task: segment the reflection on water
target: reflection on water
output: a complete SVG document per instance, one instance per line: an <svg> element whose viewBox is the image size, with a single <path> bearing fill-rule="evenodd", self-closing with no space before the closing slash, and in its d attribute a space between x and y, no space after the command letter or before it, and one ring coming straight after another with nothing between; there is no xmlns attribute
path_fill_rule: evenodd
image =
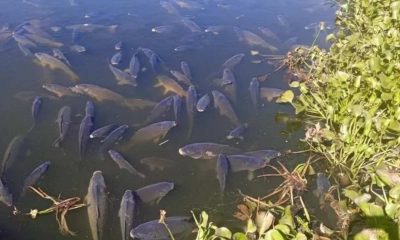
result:
<svg viewBox="0 0 400 240"><path fill-rule="evenodd" d="M252 78L258 76L260 87L287 89L283 70L264 77L276 68L265 60L265 55L284 54L295 44L311 44L321 21L326 21L325 29L317 43L325 47L324 34L331 30L333 10L321 0L292 0L278 1L244 0L227 1L219 0L181 0L163 1L101 0L97 1L79 0L29 0L17 1L5 0L0 2L1 41L0 66L2 85L0 97L1 129L0 149L4 152L12 139L18 135L25 135L24 143L19 150L14 162L7 171L6 184L14 196L17 209L27 213L31 208L46 209L49 203L28 191L24 197L18 198L26 176L40 164L50 160L51 165L37 184L52 196L61 195L62 199L78 196L83 199L86 194L90 178L95 170L101 170L106 181L109 210L103 239L121 239L118 212L121 197L126 189L134 190L153 183L166 181L175 183L175 188L157 204L139 204L135 224L159 218L159 209L165 209L168 215L187 215L191 209L205 209L217 220L224 220L227 225L236 226L231 214L239 198L237 188L250 195L266 194L280 180L255 178L249 181L247 172L229 173L222 201L215 171L216 162L212 160L193 159L179 155L178 148L190 143L209 142L225 144L239 148L243 152L264 149L274 149L284 152L297 146L302 127L300 121L294 117L290 106L276 104L260 97L258 108L254 107L248 88ZM103 161L99 153L101 142L97 139L89 139L86 154L81 162L78 148L78 134L87 99L95 102L94 129L109 124L130 126L118 145L114 146L146 178L141 178L121 168L106 154ZM148 143L124 148L129 138L149 117L153 104L165 99L164 90L170 97L174 92L181 95L183 103L178 124L157 144ZM211 98L213 90L220 90L233 104L233 109L241 123L247 123L243 142L239 139L230 140L225 137L236 127L229 119L219 114L212 100L204 112L197 112L194 104L193 131L188 139L189 118L186 113L185 93L173 86L154 87L161 82L155 78L160 74L175 78L179 86L186 91L190 83L194 84L198 98L206 94ZM40 216L34 220L24 216L13 216L3 203L0 208L0 239L72 239L73 237L60 235L54 215ZM71 230L75 231L79 239L91 239L86 209L70 211L68 218ZM52 145L60 133L56 121L59 110L65 105L71 108L69 128L59 149ZM95 85L113 91L112 95L94 95L74 86L79 83ZM28 133L32 125L31 106L36 95L43 98L34 128ZM175 120L172 104L178 99L170 99L165 114L156 121ZM291 167L299 160L282 156L280 160ZM54 93L43 88L44 84L58 84ZM226 62L231 57L238 54L243 57ZM133 103L131 99L142 99L147 101ZM232 76L224 71L226 67L230 68ZM257 170L256 175L270 170Z"/></svg>

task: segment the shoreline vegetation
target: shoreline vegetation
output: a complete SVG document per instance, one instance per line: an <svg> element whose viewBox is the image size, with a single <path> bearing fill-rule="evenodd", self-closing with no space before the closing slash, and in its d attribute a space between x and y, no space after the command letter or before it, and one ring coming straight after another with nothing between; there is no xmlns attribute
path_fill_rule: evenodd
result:
<svg viewBox="0 0 400 240"><path fill-rule="evenodd" d="M248 239L270 240L291 239L354 239L358 240L371 239L399 239L400 201L400 58L400 1L390 0L356 0L338 2L338 10L336 14L336 32L327 36L326 40L332 44L328 50L321 49L316 46L295 48L286 56L286 66L293 79L290 84L294 91L287 91L278 101L291 103L297 114L305 121L305 138L300 140L306 144L305 152L310 154L309 160L290 171L279 163L270 167L277 172L274 176L282 176L283 182L273 193L263 198L243 195L243 203L239 204L233 216L243 222L243 230L235 233L224 227L213 224L205 211L199 215L193 214L198 229L196 240L227 239L243 240ZM327 219L319 219L310 213L308 204L303 201L302 195L307 189L307 180L316 176L321 206L335 213L337 225L330 229L324 223ZM324 179L329 179L330 187L323 188ZM292 102L293 92L299 93ZM324 30L324 24L320 23L320 31ZM321 172L317 174L314 168Z"/></svg>

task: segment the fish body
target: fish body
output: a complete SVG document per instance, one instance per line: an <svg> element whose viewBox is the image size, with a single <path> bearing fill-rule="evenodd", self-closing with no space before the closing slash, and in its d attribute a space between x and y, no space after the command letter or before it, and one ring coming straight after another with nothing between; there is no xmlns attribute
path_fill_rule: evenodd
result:
<svg viewBox="0 0 400 240"><path fill-rule="evenodd" d="M189 19L184 18L183 20L182 18L182 21L183 25L189 29L192 33L201 33L202 31L202 29L193 21Z"/></svg>
<svg viewBox="0 0 400 240"><path fill-rule="evenodd" d="M180 65L181 67L182 72L183 72L187 79L191 82L192 77L191 70L188 63L185 61L181 61Z"/></svg>
<svg viewBox="0 0 400 240"><path fill-rule="evenodd" d="M174 189L174 183L170 182L161 182L153 184L141 188L136 190L135 192L139 198L142 202L147 203L155 202L157 203L171 191Z"/></svg>
<svg viewBox="0 0 400 240"><path fill-rule="evenodd" d="M115 32L118 26L119 25L111 25L107 26L98 24L85 23L83 24L78 24L67 26L66 25L66 29L73 30L84 33L87 32L89 33L98 30L106 30L112 33Z"/></svg>
<svg viewBox="0 0 400 240"><path fill-rule="evenodd" d="M163 87L164 89L164 94L169 93L167 92L172 92L182 97L184 97L186 96L186 92L176 81L169 77L164 75L161 75L157 77L158 83L154 86L157 87Z"/></svg>
<svg viewBox="0 0 400 240"><path fill-rule="evenodd" d="M69 61L66 57L61 51L61 50L57 48L53 48L52 50L53 54L53 56L63 61L70 66L71 66L70 62Z"/></svg>
<svg viewBox="0 0 400 240"><path fill-rule="evenodd" d="M135 201L133 192L130 190L126 190L121 200L120 206L118 214L120 221L120 226L121 230L122 240L129 240L129 234L131 230L133 227L136 209L136 203Z"/></svg>
<svg viewBox="0 0 400 240"><path fill-rule="evenodd" d="M281 41L277 35L268 28L266 27L258 27L258 29L265 37L269 38L274 41L276 42L280 42Z"/></svg>
<svg viewBox="0 0 400 240"><path fill-rule="evenodd" d="M204 32L209 33L211 33L215 35L219 35L221 31L222 31L226 28L225 27L220 25L215 25L217 26L208 26L204 31Z"/></svg>
<svg viewBox="0 0 400 240"><path fill-rule="evenodd" d="M156 54L155 53L153 54L149 57L149 62L152 68L153 72L157 73L156 72L160 69L159 68L162 62L161 57Z"/></svg>
<svg viewBox="0 0 400 240"><path fill-rule="evenodd" d="M167 166L172 164L172 162L171 160L159 157L148 157L141 159L139 162L142 164L146 165L150 170L151 171L163 171Z"/></svg>
<svg viewBox="0 0 400 240"><path fill-rule="evenodd" d="M173 104L173 96L169 96L161 100L152 110L150 114L147 118L145 122L145 125L149 124L153 122L163 116L167 114L170 110Z"/></svg>
<svg viewBox="0 0 400 240"><path fill-rule="evenodd" d="M37 46L38 45L31 40L23 35L17 33L13 33L12 36L15 41L19 44L25 47L29 47L36 48Z"/></svg>
<svg viewBox="0 0 400 240"><path fill-rule="evenodd" d="M160 122L154 123L139 129L134 134L131 138L128 143L128 147L131 147L139 144L143 144L151 142L157 143L166 136L166 135L169 131L171 129L176 126L176 125L175 121L164 121Z"/></svg>
<svg viewBox="0 0 400 240"><path fill-rule="evenodd" d="M189 78L184 74L178 71L172 70L170 70L170 72L178 81L183 83L187 85L191 85L191 82Z"/></svg>
<svg viewBox="0 0 400 240"><path fill-rule="evenodd" d="M93 119L95 116L95 106L93 102L91 101L87 101L85 107L85 115L88 116L92 117Z"/></svg>
<svg viewBox="0 0 400 240"><path fill-rule="evenodd" d="M103 159L105 158L104 153L114 146L113 145L121 139L122 139L123 135L129 127L127 127L129 126L125 124L118 127L113 130L101 141L102 145L101 144L100 150L101 158Z"/></svg>
<svg viewBox="0 0 400 240"><path fill-rule="evenodd" d="M116 43L114 47L114 49L118 51L122 50L123 46L124 45L122 41L120 41Z"/></svg>
<svg viewBox="0 0 400 240"><path fill-rule="evenodd" d="M256 34L252 32L245 30L242 31L243 40L245 43L252 47L260 47L265 48L271 51L272 52L276 52L278 49L274 46L266 42L266 41Z"/></svg>
<svg viewBox="0 0 400 240"><path fill-rule="evenodd" d="M219 154L217 159L216 170L217 175L216 176L218 180L220 187L221 192L224 192L226 184L226 177L228 173L229 167L229 165L228 160L226 156L222 154Z"/></svg>
<svg viewBox="0 0 400 240"><path fill-rule="evenodd" d="M57 48L62 47L64 44L60 42L53 40L41 35L35 34L26 33L25 36L37 43L41 45L50 47Z"/></svg>
<svg viewBox="0 0 400 240"><path fill-rule="evenodd" d="M243 124L237 127L231 131L229 133L227 137L226 138L230 140L234 139L238 139L243 141L244 139L244 137L243 136L248 127L248 124L246 123Z"/></svg>
<svg viewBox="0 0 400 240"><path fill-rule="evenodd" d="M174 15L179 16L180 14L178 10L171 2L167 1L160 1L160 3L161 7L162 7L170 14Z"/></svg>
<svg viewBox="0 0 400 240"><path fill-rule="evenodd" d="M106 137L108 133L109 133L118 126L115 124L110 124L105 126L104 126L97 129L92 132L89 136L91 138L101 138Z"/></svg>
<svg viewBox="0 0 400 240"><path fill-rule="evenodd" d="M251 81L248 89L250 93L251 100L254 106L255 107L257 108L258 107L258 103L260 98L260 85L258 80L254 76Z"/></svg>
<svg viewBox="0 0 400 240"><path fill-rule="evenodd" d="M59 111L57 120L59 131L59 136L55 141L53 144L55 147L60 147L61 144L64 140L68 132L71 122L71 108L68 106L63 106Z"/></svg>
<svg viewBox="0 0 400 240"><path fill-rule="evenodd" d="M170 234L166 228L164 224L159 223L159 219L144 223L137 226L131 230L130 235L133 239L152 240L170 240ZM165 222L175 239L186 239L191 233L193 226L189 221L189 217L165 217Z"/></svg>
<svg viewBox="0 0 400 240"><path fill-rule="evenodd" d="M87 210L89 221L90 226L93 240L103 240L103 234L104 226L106 221L107 203L107 198L106 187L104 179L101 171L95 171L92 176L89 183L87 197L86 195Z"/></svg>
<svg viewBox="0 0 400 240"><path fill-rule="evenodd" d="M242 155L245 155L257 158L262 160L266 162L267 163L269 163L271 160L281 156L282 155L279 151L273 150L258 150L256 151L246 152Z"/></svg>
<svg viewBox="0 0 400 240"><path fill-rule="evenodd" d="M172 26L164 25L160 26L157 26L152 28L151 31L157 33L162 34L171 33L173 28Z"/></svg>
<svg viewBox="0 0 400 240"><path fill-rule="evenodd" d="M204 112L207 108L211 102L211 98L210 98L209 94L204 94L198 101L196 105L196 108L198 112Z"/></svg>
<svg viewBox="0 0 400 240"><path fill-rule="evenodd" d="M86 47L81 45L75 44L71 46L70 49L75 52L79 53L83 53L87 51Z"/></svg>
<svg viewBox="0 0 400 240"><path fill-rule="evenodd" d="M33 186L48 169L50 166L50 161L47 161L41 164L37 167L25 178L21 192L20 196L24 196L29 186Z"/></svg>
<svg viewBox="0 0 400 240"><path fill-rule="evenodd" d="M127 85L135 87L137 84L136 79L129 73L121 70L113 66L111 65L113 64L109 64L109 67L114 76L117 81L117 84L120 85Z"/></svg>
<svg viewBox="0 0 400 240"><path fill-rule="evenodd" d="M240 126L240 122L229 101L222 93L216 90L213 90L212 92L214 103L214 107L219 111L220 115L225 116L236 126Z"/></svg>
<svg viewBox="0 0 400 240"><path fill-rule="evenodd" d="M225 68L233 70L232 69L241 62L245 55L244 53L240 53L233 56L228 59L222 64L222 68L227 69Z"/></svg>
<svg viewBox="0 0 400 240"><path fill-rule="evenodd" d="M173 109L175 122L176 122L178 126L180 123L180 119L179 115L181 110L182 104L182 98L178 95L174 95L173 98Z"/></svg>
<svg viewBox="0 0 400 240"><path fill-rule="evenodd" d="M242 155L229 155L227 156L229 163L230 168L233 172L246 171L254 171L258 169L264 168L268 163L265 161L261 159L250 156Z"/></svg>
<svg viewBox="0 0 400 240"><path fill-rule="evenodd" d="M48 54L44 53L35 53L35 56L39 61L42 66L47 67L52 70L56 70L57 69L62 71L67 75L68 75L70 79L74 81L78 81L79 79L78 75L77 75L64 63L60 60Z"/></svg>
<svg viewBox="0 0 400 240"><path fill-rule="evenodd" d="M0 178L0 202L3 202L6 206L11 207L13 204L13 200L12 195L9 191L7 187L4 185L2 180Z"/></svg>
<svg viewBox="0 0 400 240"><path fill-rule="evenodd" d="M110 61L112 65L119 65L122 59L122 52L120 51L116 53L112 56L112 57Z"/></svg>
<svg viewBox="0 0 400 240"><path fill-rule="evenodd" d="M195 143L189 144L183 147L179 148L179 154L183 156L187 156L192 158L195 159L214 159L220 154L235 154L239 152L240 150L236 148L227 145L214 143L202 142L204 143Z"/></svg>
<svg viewBox="0 0 400 240"><path fill-rule="evenodd" d="M284 91L285 90L274 88L269 88L263 87L261 88L260 89L260 93L259 91L260 97L261 99L265 99L269 102L270 102L274 99L279 97Z"/></svg>
<svg viewBox="0 0 400 240"><path fill-rule="evenodd" d="M145 175L141 173L132 166L120 153L114 150L109 150L108 152L113 161L118 165L120 169L125 169L130 173L134 175L136 175L142 178L145 178Z"/></svg>
<svg viewBox="0 0 400 240"><path fill-rule="evenodd" d="M26 56L33 56L33 54L31 50L30 51L29 47L26 46L19 43L17 43L18 46L22 53Z"/></svg>
<svg viewBox="0 0 400 240"><path fill-rule="evenodd" d="M331 186L331 184L328 178L322 173L317 173L316 184L317 186L314 192L314 193L318 198L322 199L324 196L328 191Z"/></svg>
<svg viewBox="0 0 400 240"><path fill-rule="evenodd" d="M89 136L92 130L94 125L93 121L93 117L90 115L86 115L82 120L80 124L78 139L79 153L81 161L84 157L86 152L87 144L89 140Z"/></svg>
<svg viewBox="0 0 400 240"><path fill-rule="evenodd" d="M1 178L4 180L6 174L9 169L14 163L18 157L25 140L24 136L18 135L12 139L8 145L6 150L4 153L2 165L1 170Z"/></svg>
<svg viewBox="0 0 400 240"><path fill-rule="evenodd" d="M137 79L140 69L140 62L137 56L137 53L135 52L132 57L129 63L129 72L133 78Z"/></svg>
<svg viewBox="0 0 400 240"><path fill-rule="evenodd" d="M76 96L76 95L71 89L71 88L56 84L44 84L42 87L46 90L54 94L59 98L65 97L68 96Z"/></svg>
<svg viewBox="0 0 400 240"><path fill-rule="evenodd" d="M188 121L189 128L187 137L189 138L191 137L194 123L195 112L197 100L197 93L195 88L192 84L188 89L186 97L186 109L187 113Z"/></svg>
<svg viewBox="0 0 400 240"><path fill-rule="evenodd" d="M223 75L221 85L223 86L233 84L236 82L235 77L233 74L232 70L228 68L225 68L223 71Z"/></svg>
<svg viewBox="0 0 400 240"><path fill-rule="evenodd" d="M36 124L39 114L42 103L42 97L38 96L36 96L32 104L31 110L32 120L33 118L33 123L31 129L32 130Z"/></svg>

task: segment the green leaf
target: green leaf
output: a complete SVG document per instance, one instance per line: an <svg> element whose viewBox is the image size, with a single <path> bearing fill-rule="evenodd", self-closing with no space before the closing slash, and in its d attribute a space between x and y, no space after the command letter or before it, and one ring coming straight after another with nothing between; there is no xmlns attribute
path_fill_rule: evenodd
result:
<svg viewBox="0 0 400 240"><path fill-rule="evenodd" d="M277 101L276 99L276 103L292 103L293 99L294 99L294 95L293 91L289 90L286 90L286 91L282 93L280 97L278 97Z"/></svg>
<svg viewBox="0 0 400 240"><path fill-rule="evenodd" d="M279 224L281 224L288 225L291 229L295 229L295 225L293 217L291 213L291 206L286 206L284 212L284 213L280 220L279 219Z"/></svg>
<svg viewBox="0 0 400 240"><path fill-rule="evenodd" d="M266 234L264 238L264 240L285 240L284 236L277 230L273 229L272 229L270 230L266 233Z"/></svg>
<svg viewBox="0 0 400 240"><path fill-rule="evenodd" d="M233 235L232 239L235 240L248 240L246 235L243 233L239 233L240 232L233 234Z"/></svg>
<svg viewBox="0 0 400 240"><path fill-rule="evenodd" d="M232 238L232 234L230 230L228 228L224 227L220 227L220 228L215 229L215 234L213 235L220 237L228 239L231 239Z"/></svg>
<svg viewBox="0 0 400 240"><path fill-rule="evenodd" d="M356 240L369 240L373 239L380 240L390 240L388 233L381 229L365 228L363 229L355 235L353 239Z"/></svg>
<svg viewBox="0 0 400 240"><path fill-rule="evenodd" d="M257 227L256 226L251 219L248 219L247 222L246 232L249 233L253 233L257 231Z"/></svg>
<svg viewBox="0 0 400 240"><path fill-rule="evenodd" d="M391 203L387 203L385 206L385 212L390 218L395 219L396 217L397 212L400 206L397 204Z"/></svg>
<svg viewBox="0 0 400 240"><path fill-rule="evenodd" d="M298 233L297 233L294 240L307 240L307 239L306 235L300 232Z"/></svg>
<svg viewBox="0 0 400 240"><path fill-rule="evenodd" d="M286 234L290 234L291 228L290 230L289 226L283 224L279 224L275 226L274 225L274 229L278 230L283 233Z"/></svg>
<svg viewBox="0 0 400 240"><path fill-rule="evenodd" d="M400 198L400 185L398 185L396 186L391 189L390 188L389 195L390 197L397 200L398 199Z"/></svg>
<svg viewBox="0 0 400 240"><path fill-rule="evenodd" d="M289 83L290 88L291 87L296 88L300 87L300 82L298 81L293 81Z"/></svg>
<svg viewBox="0 0 400 240"><path fill-rule="evenodd" d="M385 216L384 211L382 207L377 205L374 203L368 203L364 202L364 203L359 204L359 206L363 213L368 217L381 217Z"/></svg>

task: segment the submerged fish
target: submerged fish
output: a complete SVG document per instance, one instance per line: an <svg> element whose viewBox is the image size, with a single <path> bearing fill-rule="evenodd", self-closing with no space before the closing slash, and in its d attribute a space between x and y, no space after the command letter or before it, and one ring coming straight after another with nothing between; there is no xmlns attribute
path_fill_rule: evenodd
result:
<svg viewBox="0 0 400 240"><path fill-rule="evenodd" d="M197 100L197 93L195 88L192 84L188 89L186 97L186 106L188 122L189 130L188 128L188 133L187 137L189 138L191 137L194 123L195 112Z"/></svg>
<svg viewBox="0 0 400 240"><path fill-rule="evenodd" d="M85 109L85 115L88 116L92 117L93 119L95 116L95 106L93 102L89 100L89 101L86 102Z"/></svg>
<svg viewBox="0 0 400 240"><path fill-rule="evenodd" d="M101 141L102 145L100 147L100 151L101 157L104 161L105 155L104 157L105 152L106 152L113 147L114 144L120 140L121 140L123 135L129 127L127 127L129 126L125 124L116 128L112 131Z"/></svg>
<svg viewBox="0 0 400 240"><path fill-rule="evenodd" d="M197 49L199 47L196 47L192 45L180 45L174 48L175 53L176 52L183 52Z"/></svg>
<svg viewBox="0 0 400 240"><path fill-rule="evenodd" d="M102 138L104 137L114 129L118 126L115 124L108 124L110 125L106 125L95 130L88 136L91 138Z"/></svg>
<svg viewBox="0 0 400 240"><path fill-rule="evenodd" d="M230 140L234 139L238 139L243 141L244 139L244 137L243 136L248 127L248 125L249 124L245 123L240 126L236 127L236 128L229 132L228 136L226 138Z"/></svg>
<svg viewBox="0 0 400 240"><path fill-rule="evenodd" d="M137 56L137 52L135 52L132 57L129 63L129 72L133 78L137 79L140 69L140 62Z"/></svg>
<svg viewBox="0 0 400 240"><path fill-rule="evenodd" d="M15 41L19 44L25 47L29 47L36 48L37 46L37 44L33 42L33 41L26 37L22 35L17 33L13 33L12 36Z"/></svg>
<svg viewBox="0 0 400 240"><path fill-rule="evenodd" d="M21 192L20 196L24 196L29 186L33 186L48 169L51 163L49 162L51 161L47 161L41 164L37 167L25 178Z"/></svg>
<svg viewBox="0 0 400 240"><path fill-rule="evenodd" d="M243 39L244 42L248 45L252 47L260 47L265 48L271 51L272 52L276 52L278 49L274 46L269 43L266 42L266 41L256 34L252 32L245 30L241 31L241 32Z"/></svg>
<svg viewBox="0 0 400 240"><path fill-rule="evenodd" d="M233 56L228 59L222 64L222 68L227 68L232 70L233 68L241 62L245 55L244 53L241 53L237 54Z"/></svg>
<svg viewBox="0 0 400 240"><path fill-rule="evenodd" d="M58 147L60 147L61 144L64 140L68 132L71 122L71 108L68 106L63 106L59 111L57 120L59 131L59 137L54 141L53 146Z"/></svg>
<svg viewBox="0 0 400 240"><path fill-rule="evenodd" d="M136 203L134 197L134 193L130 190L126 190L121 200L120 207L118 213L118 214L120 221L120 226L121 230L122 240L129 240L129 234L133 227L136 210Z"/></svg>
<svg viewBox="0 0 400 240"><path fill-rule="evenodd" d="M114 49L118 51L122 50L122 49L124 45L122 41L120 41L116 43L114 47Z"/></svg>
<svg viewBox="0 0 400 240"><path fill-rule="evenodd" d="M4 203L6 206L11 207L13 204L12 194L9 192L8 188L4 185L2 180L0 178L0 201Z"/></svg>
<svg viewBox="0 0 400 240"><path fill-rule="evenodd" d="M172 164L172 161L168 159L159 157L148 157L141 159L139 162L142 164L146 165L150 170L151 171L163 171L167 166Z"/></svg>
<svg viewBox="0 0 400 240"><path fill-rule="evenodd" d="M122 59L122 52L118 52L114 54L110 60L110 62L112 65L116 65L120 64L120 63Z"/></svg>
<svg viewBox="0 0 400 240"><path fill-rule="evenodd" d="M252 78L251 82L250 82L248 90L249 90L251 99L252 102L256 109L258 106L258 104L260 96L260 84L256 77Z"/></svg>
<svg viewBox="0 0 400 240"><path fill-rule="evenodd" d="M165 25L161 25L163 26L157 26L152 28L151 31L156 33L163 34L172 32L173 27L171 26Z"/></svg>
<svg viewBox="0 0 400 240"><path fill-rule="evenodd" d="M80 158L82 161L84 157L86 152L87 145L89 138L89 136L92 130L94 125L93 121L93 117L90 115L86 115L82 120L80 124L79 132L78 137L78 146Z"/></svg>
<svg viewBox="0 0 400 240"><path fill-rule="evenodd" d="M135 78L129 73L121 70L109 64L109 67L114 76L117 81L117 84L120 85L127 85L135 87L137 86L137 82Z"/></svg>
<svg viewBox="0 0 400 240"><path fill-rule="evenodd" d="M142 178L145 178L145 175L140 172L133 167L120 153L114 150L109 150L108 152L113 161L118 165L120 169L125 169L130 173L134 175L136 175Z"/></svg>
<svg viewBox="0 0 400 240"><path fill-rule="evenodd" d="M174 183L170 182L161 182L153 184L141 188L136 190L135 192L141 201L145 203L149 203L154 202L158 204L160 200L164 197L171 191L174 189Z"/></svg>
<svg viewBox="0 0 400 240"><path fill-rule="evenodd" d="M89 183L87 197L86 195L87 211L89 220L89 224L91 229L93 240L103 240L103 234L104 226L106 221L107 209L107 198L106 187L104 179L101 171L95 171L92 176Z"/></svg>
<svg viewBox="0 0 400 240"><path fill-rule="evenodd" d="M70 67L71 65L70 63L64 54L57 48L53 48L52 50L53 54L53 56L63 61L69 65Z"/></svg>
<svg viewBox="0 0 400 240"><path fill-rule="evenodd" d="M37 43L45 46L58 48L63 46L64 44L48 38L47 37L36 34L34 34L26 33L25 36Z"/></svg>
<svg viewBox="0 0 400 240"><path fill-rule="evenodd" d="M160 122L154 123L139 129L134 134L130 139L127 144L127 147L130 147L135 146L139 144L143 144L151 142L156 143L157 143L166 136L166 135L170 130L171 129L176 126L176 125L175 121L164 121Z"/></svg>
<svg viewBox="0 0 400 240"><path fill-rule="evenodd" d="M261 99L265 99L269 102L270 102L275 98L279 98L277 97L281 96L284 91L285 90L274 88L269 88L263 87L261 88L260 89L260 93L259 91L260 97Z"/></svg>
<svg viewBox="0 0 400 240"><path fill-rule="evenodd" d="M9 169L14 163L20 154L20 152L24 143L25 137L20 135L18 135L12 139L8 145L6 150L4 153L3 160L1 168L1 177L4 182L5 178L5 177Z"/></svg>
<svg viewBox="0 0 400 240"><path fill-rule="evenodd" d="M35 53L35 56L39 61L42 66L47 67L52 70L57 70L57 69L62 71L67 75L69 76L71 80L76 81L80 80L79 79L79 77L64 63L60 60L48 54L44 53Z"/></svg>
<svg viewBox="0 0 400 240"><path fill-rule="evenodd" d="M73 30L75 30L79 32L90 32L88 33L98 30L106 30L112 33L115 32L118 26L119 25L111 25L107 26L98 24L85 23L83 24L78 24L67 26L66 25L66 29Z"/></svg>
<svg viewBox="0 0 400 240"><path fill-rule="evenodd" d="M175 122L177 123L178 126L180 124L179 115L181 110L182 104L182 98L178 95L174 95L173 98L173 108Z"/></svg>
<svg viewBox="0 0 400 240"><path fill-rule="evenodd" d="M189 144L183 147L179 148L179 154L183 156L187 156L192 158L195 159L214 159L220 154L235 154L239 152L240 150L236 148L226 145L222 144L203 142L205 143L197 143Z"/></svg>
<svg viewBox="0 0 400 240"><path fill-rule="evenodd" d="M160 3L161 7L162 7L170 14L179 16L180 14L179 12L171 2L167 1L160 1Z"/></svg>
<svg viewBox="0 0 400 240"><path fill-rule="evenodd" d="M46 90L54 94L58 97L60 98L68 96L76 96L76 95L71 89L71 88L56 84L44 84L42 87Z"/></svg>
<svg viewBox="0 0 400 240"><path fill-rule="evenodd" d="M216 176L218 180L220 187L221 192L224 192L226 184L226 177L228 173L229 167L229 165L228 160L226 156L222 154L219 154L217 159L216 170L217 175Z"/></svg>
<svg viewBox="0 0 400 240"><path fill-rule="evenodd" d="M233 74L232 70L228 68L224 68L223 73L223 75L221 85L223 86L233 84L236 82L235 77Z"/></svg>
<svg viewBox="0 0 400 240"><path fill-rule="evenodd" d="M204 94L198 101L196 105L196 108L198 112L204 112L207 108L209 105L211 101L211 99L209 95L210 94Z"/></svg>
<svg viewBox="0 0 400 240"><path fill-rule="evenodd" d="M240 126L240 122L229 101L222 93L216 90L213 90L212 92L214 103L214 107L219 111L220 115L225 116L236 126Z"/></svg>
<svg viewBox="0 0 400 240"><path fill-rule="evenodd" d="M81 45L75 44L71 46L70 49L75 52L80 53L86 52L87 51L86 47Z"/></svg>
<svg viewBox="0 0 400 240"><path fill-rule="evenodd" d="M201 33L202 31L202 30L196 23L189 19L185 18L183 19L182 20L182 24L183 22L184 26L188 28L191 32L196 33Z"/></svg>
<svg viewBox="0 0 400 240"><path fill-rule="evenodd" d="M258 150L256 151L246 152L241 155L244 155L254 157L262 160L266 162L267 163L269 163L271 160L281 156L282 155L279 151L273 150Z"/></svg>
<svg viewBox="0 0 400 240"><path fill-rule="evenodd" d="M320 201L323 200L323 199L325 195L329 190L329 189L331 186L331 184L328 178L322 173L317 173L316 183L317 187L316 188L313 192L314 193L316 197L320 198Z"/></svg>
<svg viewBox="0 0 400 240"><path fill-rule="evenodd" d="M31 131L36 125L36 124L39 114L42 103L42 97L38 96L36 96L32 104L31 111L31 113L33 121L32 125L29 131Z"/></svg>
<svg viewBox="0 0 400 240"><path fill-rule="evenodd" d="M258 29L265 37L269 38L274 41L276 42L280 42L281 41L277 35L268 28L266 27L258 27Z"/></svg>
<svg viewBox="0 0 400 240"><path fill-rule="evenodd" d="M186 92L176 81L169 77L164 75L161 75L157 77L158 83L154 86L157 87L163 87L164 89L164 94L166 94L170 92L176 93L178 95L182 97L184 97L186 96Z"/></svg>
<svg viewBox="0 0 400 240"><path fill-rule="evenodd" d="M255 157L244 155L228 155L227 158L228 158L230 167L233 172L246 171L254 171L265 167L268 163L265 161L261 159Z"/></svg>
<svg viewBox="0 0 400 240"><path fill-rule="evenodd" d="M189 217L165 217L165 224L168 226L169 232L163 223L162 225L159 221L159 219L140 224L130 231L130 236L135 239L152 240L166 240L170 239L170 232L174 237L176 239L186 239L191 233L193 226L189 221Z"/></svg>
<svg viewBox="0 0 400 240"><path fill-rule="evenodd" d="M26 56L33 56L33 54L31 50L29 49L30 48L19 43L17 43L18 46L22 53Z"/></svg>
<svg viewBox="0 0 400 240"><path fill-rule="evenodd" d="M211 33L215 35L219 35L221 31L222 31L226 28L225 26L217 25L215 26L208 26L204 31L204 32L209 33Z"/></svg>
<svg viewBox="0 0 400 240"><path fill-rule="evenodd" d="M170 72L178 81L187 85L191 85L191 82L189 78L184 74L178 71L172 70Z"/></svg>
<svg viewBox="0 0 400 240"><path fill-rule="evenodd" d="M152 123L156 120L165 115L169 112L173 104L173 96L170 96L163 99L154 107L150 113L150 114L146 119L145 123L143 124L146 125Z"/></svg>
<svg viewBox="0 0 400 240"><path fill-rule="evenodd" d="M189 81L190 83L192 78L191 70L188 63L184 61L181 61L181 64L180 64L182 72L183 72L186 77Z"/></svg>

